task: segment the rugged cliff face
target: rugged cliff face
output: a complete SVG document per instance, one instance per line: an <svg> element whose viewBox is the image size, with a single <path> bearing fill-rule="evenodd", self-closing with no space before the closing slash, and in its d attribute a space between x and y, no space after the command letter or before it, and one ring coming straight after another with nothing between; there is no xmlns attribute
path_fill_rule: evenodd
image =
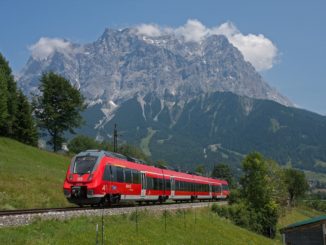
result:
<svg viewBox="0 0 326 245"><path fill-rule="evenodd" d="M152 37L139 34L135 29L127 29L119 30L107 29L97 41L84 45L67 43L63 48L56 50L44 57L31 57L20 74L19 81L25 92L30 92L37 88L39 78L43 72L50 70L62 74L76 84L90 101L102 100L105 104L110 101L116 104L131 98L136 94L143 95L154 91L160 98L170 100L180 99L185 100L202 93L218 91L226 91L250 97L273 100L288 106L293 105L290 101L269 86L255 70L251 64L245 61L240 51L230 44L226 37L221 35L211 35L199 42L188 42L174 34Z"/></svg>

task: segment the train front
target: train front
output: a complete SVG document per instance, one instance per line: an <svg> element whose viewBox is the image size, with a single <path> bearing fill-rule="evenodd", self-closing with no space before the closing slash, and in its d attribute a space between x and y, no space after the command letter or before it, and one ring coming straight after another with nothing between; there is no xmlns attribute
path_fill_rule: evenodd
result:
<svg viewBox="0 0 326 245"><path fill-rule="evenodd" d="M92 205L101 203L105 194L101 187L100 168L100 164L102 159L104 155L102 151L86 151L80 153L73 158L69 167L67 171L66 177L63 188L64 194L68 201L72 203L76 204L80 206L87 205Z"/></svg>

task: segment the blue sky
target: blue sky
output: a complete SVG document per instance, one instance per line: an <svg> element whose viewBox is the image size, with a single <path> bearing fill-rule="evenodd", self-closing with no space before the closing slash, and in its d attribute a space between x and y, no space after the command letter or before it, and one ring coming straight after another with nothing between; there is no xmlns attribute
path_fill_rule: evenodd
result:
<svg viewBox="0 0 326 245"><path fill-rule="evenodd" d="M272 68L261 72L265 80L300 107L326 115L326 61L326 13L326 0L302 1L267 1L234 1L202 0L198 1L170 0L159 1L149 0L99 0L95 1L87 0L58 0L54 1L34 0L0 0L0 51L9 61L14 71L18 73L30 55L29 47L37 42L41 37L62 38L75 42L84 43L91 42L97 39L107 27L120 28L138 25L144 23L176 28L184 25L190 19L196 19L208 28L216 27L228 21L232 22L243 35L260 34L269 39L277 47L278 55Z"/></svg>

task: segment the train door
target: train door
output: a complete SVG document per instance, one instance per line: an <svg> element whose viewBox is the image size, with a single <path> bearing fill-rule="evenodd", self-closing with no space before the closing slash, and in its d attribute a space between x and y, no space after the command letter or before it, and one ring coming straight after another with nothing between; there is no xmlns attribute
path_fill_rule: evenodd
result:
<svg viewBox="0 0 326 245"><path fill-rule="evenodd" d="M174 177L171 177L171 198L174 198L175 194L175 182Z"/></svg>
<svg viewBox="0 0 326 245"><path fill-rule="evenodd" d="M146 176L144 172L141 172L141 198L145 198L146 194Z"/></svg>

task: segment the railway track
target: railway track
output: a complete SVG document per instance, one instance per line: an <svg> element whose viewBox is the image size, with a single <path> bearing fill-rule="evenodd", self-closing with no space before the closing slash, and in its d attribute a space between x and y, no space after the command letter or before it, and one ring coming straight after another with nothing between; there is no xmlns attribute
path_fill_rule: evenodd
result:
<svg viewBox="0 0 326 245"><path fill-rule="evenodd" d="M51 208L33 209L29 209L11 210L4 210L0 211L0 217L5 216L17 215L32 214L39 214L53 212L62 212L71 211L86 210L91 208L70 207L64 207L62 208Z"/></svg>
<svg viewBox="0 0 326 245"><path fill-rule="evenodd" d="M121 204L119 205L115 205L108 207L72 207L52 208L28 209L10 210L0 210L0 217L7 216L21 215L28 214L41 214L55 212L67 212L73 211L94 210L100 210L105 209L103 210L109 209L120 208L141 207L145 207L158 206L158 204L145 204L141 205L129 204ZM160 206L175 205L179 205L174 202L166 202L168 203L159 204ZM225 204L228 202L223 201L217 202L221 204ZM194 202L197 203L201 203L199 202ZM213 203L215 202L211 202L209 203Z"/></svg>
<svg viewBox="0 0 326 245"><path fill-rule="evenodd" d="M161 212L165 210L174 210L181 209L198 208L207 207L215 203L219 205L224 205L228 203L224 201L225 202L205 202L183 203L176 204L174 202L157 205L147 205L149 204L141 205L128 204L124 205L114 206L104 208L100 207L81 207L83 208L77 207L56 208L38 209L10 210L0 211L0 228L5 227L26 225L32 223L36 219L43 219L48 220L50 219L63 220L81 216L99 216L103 215L107 216L131 213L137 210L148 210L154 212Z"/></svg>

